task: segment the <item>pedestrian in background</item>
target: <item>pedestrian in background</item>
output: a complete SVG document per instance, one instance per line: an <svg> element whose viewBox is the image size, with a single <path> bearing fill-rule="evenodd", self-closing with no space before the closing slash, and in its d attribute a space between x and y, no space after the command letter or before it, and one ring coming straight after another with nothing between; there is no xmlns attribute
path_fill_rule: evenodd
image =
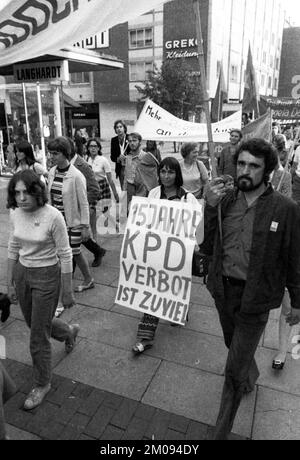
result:
<svg viewBox="0 0 300 460"><path fill-rule="evenodd" d="M121 190L124 190L125 166L125 157L128 151L129 146L128 142L127 127L124 121L120 120L116 120L114 124L114 130L117 136L112 138L111 141L110 160L116 164L115 168L116 178L119 178Z"/></svg>
<svg viewBox="0 0 300 460"><path fill-rule="evenodd" d="M105 223L108 224L109 214L109 210L112 206L111 191L113 192L116 203L119 203L119 196L114 182L112 178L111 167L109 162L102 154L102 148L100 142L96 139L90 139L87 144L88 159L87 160L89 165L92 169L99 186L100 192L97 205L100 210L105 216ZM97 217L95 215L91 223L93 237L96 241L97 236L96 221Z"/></svg>
<svg viewBox="0 0 300 460"><path fill-rule="evenodd" d="M73 257L81 272L84 278L83 283L75 288L75 292L81 292L88 289L94 288L94 281L91 275L87 261L81 250L81 245L82 241L87 241L90 237L89 205L87 197L86 182L85 178L81 172L73 165L69 161L71 150L70 144L67 138L63 137L59 137L48 143L48 149L53 166L49 172L48 189L49 199L52 205L61 212L65 220L67 226Z"/></svg>
<svg viewBox="0 0 300 460"><path fill-rule="evenodd" d="M198 160L199 152L199 143L184 143L181 148L181 155L183 159L180 162L183 180L183 188L188 192L192 193L197 199L202 199L204 191L209 179L207 170L205 166L202 161Z"/></svg>
<svg viewBox="0 0 300 460"><path fill-rule="evenodd" d="M96 209L97 203L100 198L100 189L94 173L92 169L88 163L81 157L76 153L74 143L72 139L68 138L71 147L70 162L72 164L84 175L86 181L87 193L87 197L89 205L90 221L91 227L96 228ZM92 267L97 267L101 265L102 259L107 251L98 245L97 240L90 237L90 238L81 243L94 255L94 260L92 263Z"/></svg>
<svg viewBox="0 0 300 460"><path fill-rule="evenodd" d="M69 244L66 226L61 213L47 203L47 192L44 185L33 171L27 170L15 174L9 183L7 205L10 210L11 230L8 246L8 295L12 303L19 302L26 323L30 329L30 349L33 365L33 388L28 395L24 404L24 410L31 410L41 403L51 387L51 348L50 337L65 343L65 349L67 353L72 352L79 329L77 324L70 325L54 317L61 286L62 298L65 305L71 305L75 302L72 290L72 254Z"/></svg>
<svg viewBox="0 0 300 460"><path fill-rule="evenodd" d="M33 170L39 177L45 183L45 176L47 176L47 172L42 166L42 165L35 160L33 149L31 144L24 140L16 143L15 166L13 171L14 173L28 169Z"/></svg>
<svg viewBox="0 0 300 460"><path fill-rule="evenodd" d="M221 152L219 159L219 163L217 169L220 176L224 175L228 175L232 176L235 181L236 179L236 167L233 160L235 155L243 136L242 132L238 129L233 129L230 133L229 145L225 146Z"/></svg>

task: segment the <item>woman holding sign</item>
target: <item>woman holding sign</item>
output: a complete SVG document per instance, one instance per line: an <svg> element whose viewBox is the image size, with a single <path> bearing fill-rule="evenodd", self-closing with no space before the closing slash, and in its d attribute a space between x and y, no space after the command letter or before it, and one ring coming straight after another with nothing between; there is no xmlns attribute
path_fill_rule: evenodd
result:
<svg viewBox="0 0 300 460"><path fill-rule="evenodd" d="M160 199L178 201L186 201L199 206L197 201L193 194L186 192L183 187L183 181L182 174L179 162L173 157L168 157L162 160L158 168L159 180L159 186L151 190L148 197L150 199ZM137 341L131 350L136 354L140 354L153 345L156 330L159 322L159 318L148 314L144 314L142 319L139 324L137 334Z"/></svg>

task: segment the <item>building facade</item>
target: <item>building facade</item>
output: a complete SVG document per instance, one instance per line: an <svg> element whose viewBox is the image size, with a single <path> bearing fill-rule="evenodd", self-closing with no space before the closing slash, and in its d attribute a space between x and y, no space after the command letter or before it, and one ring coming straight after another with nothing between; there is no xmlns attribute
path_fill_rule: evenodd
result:
<svg viewBox="0 0 300 460"><path fill-rule="evenodd" d="M73 80L66 91L78 102L99 104L100 136L106 140L113 135L113 122L118 118L124 119L131 129L136 121L141 105L136 85L142 86L147 78L147 71L152 70L154 66L160 67L165 60L183 59L192 72L199 73L198 50L196 36L196 20L193 8L193 0L173 0L127 23L117 26L104 34L101 39L91 38L82 46L96 46L97 50L113 55L123 60L125 64L124 70L109 72L99 72L89 76L80 75L81 84ZM228 94L228 103L223 107L226 115L239 109L243 98L245 71L250 43L260 95L277 96L278 90L283 29L285 19L284 0L201 0L200 5L201 21L207 78L207 88L210 99L214 98L217 86L219 73L222 65Z"/></svg>

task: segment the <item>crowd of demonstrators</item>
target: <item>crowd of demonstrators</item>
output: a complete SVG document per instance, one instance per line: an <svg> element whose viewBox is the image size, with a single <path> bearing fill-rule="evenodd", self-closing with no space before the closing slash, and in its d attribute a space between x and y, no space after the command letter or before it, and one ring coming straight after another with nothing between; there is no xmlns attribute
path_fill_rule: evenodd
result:
<svg viewBox="0 0 300 460"><path fill-rule="evenodd" d="M281 135L278 123L272 125L272 144L262 139L252 139L243 143L241 130L235 129L230 132L230 144L221 151L218 167L220 177L209 181L208 171L199 159L199 143L182 144L180 163L173 156L162 159L155 141L147 140L145 150L142 150L142 136L135 132L128 134L126 124L118 119L113 126L117 136L111 139L110 159L116 164L116 178L120 180L121 189L127 192L128 207L134 195L172 201L184 201L198 205L198 199L205 199L205 238L199 249L209 260L208 288L214 298L228 352L225 373L225 380L214 439L227 439L243 395L253 390L259 374L254 355L268 320L270 310L282 306L279 324L279 347L271 365L275 370L284 368L292 325L300 323L300 237L298 233L300 218L300 174L300 149L292 137ZM15 148L19 163L9 187L8 206L11 210L12 231L9 246L8 280L9 296L14 302L18 299L27 324L31 327L30 347L34 372L34 388L25 401L25 409L31 409L39 405L50 388L51 374L51 356L50 337L64 341L67 353L73 349L79 329L78 325L68 326L58 318L64 309L74 304L72 285L72 272L77 263L85 279L74 291L82 292L95 286L87 261L80 250L82 244L94 254L93 267L99 266L106 251L97 244L96 206L107 216L112 203L112 192L117 203L119 198L112 176L110 163L102 154L100 141L94 138L82 142L77 132L73 143L69 138L59 137L47 144L52 166L47 177L48 205L44 186L39 179L47 174L36 163L25 145ZM138 356L153 345L159 319L146 313L139 322L136 341L131 350ZM287 161L293 164L290 174ZM294 149L294 156L289 159L289 153ZM1 408L0 404L0 435L1 431Z"/></svg>
<svg viewBox="0 0 300 460"><path fill-rule="evenodd" d="M114 130L117 135L111 139L111 143L110 158L112 162L116 164L115 167L116 178L120 181L121 190L124 190L125 170L125 159L127 152L128 154L129 147L127 131L127 127L123 120L116 120L114 124Z"/></svg>
<svg viewBox="0 0 300 460"><path fill-rule="evenodd" d="M235 155L243 136L241 131L238 129L233 129L230 133L229 145L225 146L221 152L220 155L217 169L219 176L226 175L230 175L236 181L236 168L233 160Z"/></svg>
<svg viewBox="0 0 300 460"><path fill-rule="evenodd" d="M102 154L102 150L101 143L96 139L90 139L87 144L87 155L88 153L87 161L93 172L98 183L100 191L98 199L98 207L105 216L107 223L109 218L109 210L112 206L111 191L112 190L116 203L119 203L119 196L114 182L112 178L111 166L109 162ZM96 221L97 217L95 212L91 221L91 227L94 239L96 240L97 236Z"/></svg>
<svg viewBox="0 0 300 460"><path fill-rule="evenodd" d="M208 172L205 166L202 161L198 160L199 152L199 143L187 143L182 145L181 151L181 155L184 159L180 163L183 180L183 188L188 192L192 193L197 199L202 199L205 188L208 183Z"/></svg>
<svg viewBox="0 0 300 460"><path fill-rule="evenodd" d="M149 199L158 199L174 201L185 201L197 205L197 201L193 194L187 193L183 186L183 179L180 165L177 159L173 157L166 157L161 162L158 168L159 186L151 190L149 194ZM136 342L133 346L132 351L136 354L141 354L147 349L153 346L156 330L159 323L159 318L148 314L144 314L138 326Z"/></svg>
<svg viewBox="0 0 300 460"><path fill-rule="evenodd" d="M77 324L69 325L61 320L54 318L61 288L61 295L63 303L68 306L74 304L74 297L72 287L72 253L70 248L67 230L64 219L58 210L47 204L48 199L45 186L34 172L29 169L15 174L9 183L7 206L10 210L11 231L8 246L8 295L12 302L18 301L26 323L30 329L30 349L33 365L33 388L25 399L24 410L31 410L40 404L51 388L51 348L50 337L65 343L65 352L72 352L79 329Z"/></svg>
<svg viewBox="0 0 300 460"><path fill-rule="evenodd" d="M75 166L70 163L71 146L67 138L63 137L59 137L48 143L48 149L53 166L49 171L48 182L48 186L49 200L52 205L61 212L65 220L67 227L74 260L78 266L84 278L83 283L75 288L75 292L81 292L94 287L94 282L89 268L88 263L81 250L81 243L90 239L90 228L89 205L87 197L86 182L85 177Z"/></svg>
<svg viewBox="0 0 300 460"><path fill-rule="evenodd" d="M205 224L205 240L200 249L211 258L207 286L215 301L219 316L228 353L225 372L225 379L215 433L215 439L227 439L230 432L243 395L253 390L259 373L254 359L254 355L268 320L270 309L280 308L286 287L290 293L291 309L287 319L290 325L298 324L300 320L300 235L299 231L300 215L298 206L290 199L275 191L269 182L271 174L278 165L277 153L270 143L262 139L252 139L241 144L235 156L237 168L237 189L227 193L223 184L212 181L206 191ZM217 208L221 202L222 212L218 214ZM222 227L222 238L219 232Z"/></svg>

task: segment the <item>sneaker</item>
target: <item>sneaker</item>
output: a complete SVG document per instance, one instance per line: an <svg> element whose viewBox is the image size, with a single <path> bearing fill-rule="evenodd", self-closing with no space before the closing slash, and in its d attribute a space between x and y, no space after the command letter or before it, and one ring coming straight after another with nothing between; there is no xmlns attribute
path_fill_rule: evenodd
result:
<svg viewBox="0 0 300 460"><path fill-rule="evenodd" d="M55 314L55 318L59 318L62 314L63 313L65 308L64 309L64 305L60 302L59 302L56 309Z"/></svg>
<svg viewBox="0 0 300 460"><path fill-rule="evenodd" d="M94 260L92 264L92 267L97 267L101 265L102 259L106 253L106 250L102 248L100 248L99 252L96 254Z"/></svg>
<svg viewBox="0 0 300 460"><path fill-rule="evenodd" d="M66 353L69 353L73 351L78 333L80 329L80 326L77 324L72 324L74 325L70 325L71 332L70 337L66 339L65 344L65 349Z"/></svg>
<svg viewBox="0 0 300 460"><path fill-rule="evenodd" d="M23 406L24 410L31 410L40 405L42 402L44 398L50 390L51 389L51 385L49 382L49 384L43 387L37 387L33 388L27 397Z"/></svg>

